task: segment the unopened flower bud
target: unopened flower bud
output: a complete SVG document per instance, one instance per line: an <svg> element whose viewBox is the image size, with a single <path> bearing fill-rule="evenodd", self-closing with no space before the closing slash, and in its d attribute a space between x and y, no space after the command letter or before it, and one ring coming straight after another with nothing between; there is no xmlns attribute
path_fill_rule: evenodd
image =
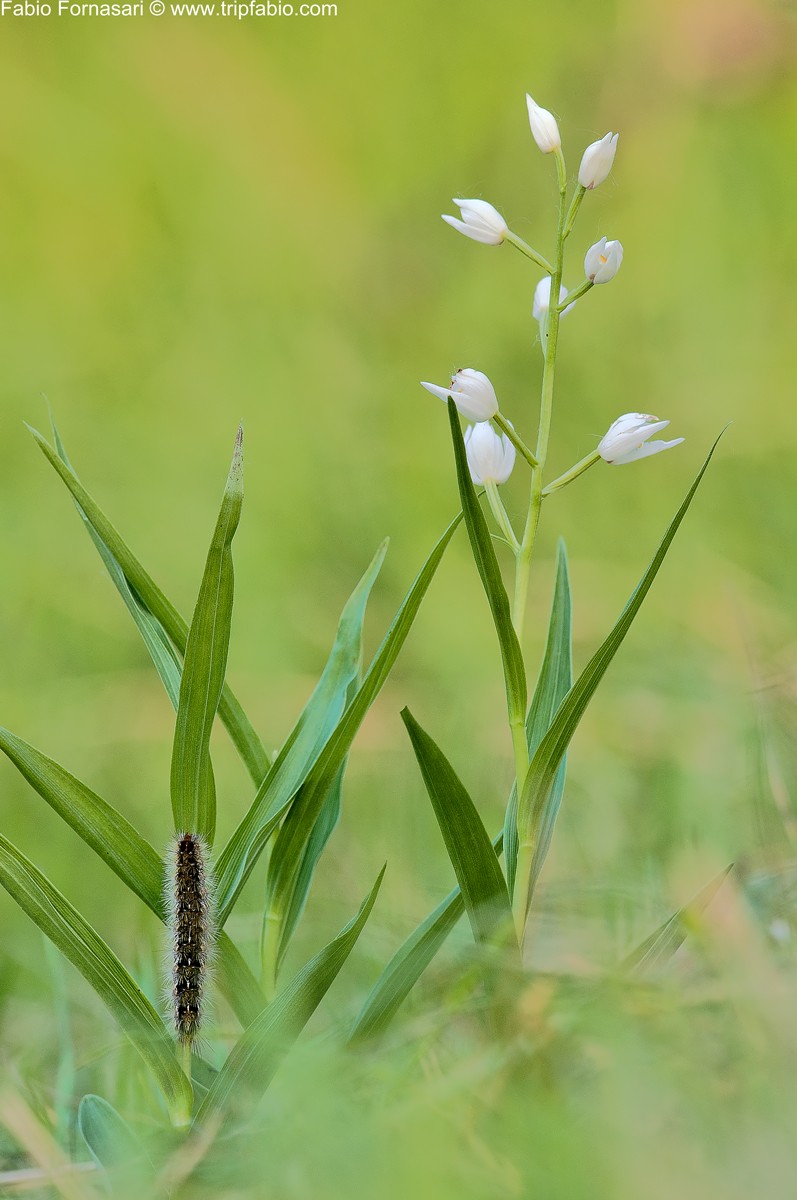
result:
<svg viewBox="0 0 797 1200"><path fill-rule="evenodd" d="M661 421L656 417L649 414L627 413L618 418L611 426L598 445L598 452L605 461L614 465L622 465L655 454L673 447L684 441L682 437L669 441L647 441L653 434L661 431L669 425L669 420Z"/></svg>
<svg viewBox="0 0 797 1200"><path fill-rule="evenodd" d="M467 460L472 481L477 485L491 483L502 484L507 481L514 467L516 454L514 447L506 435L499 436L488 421L478 423L466 429L464 437Z"/></svg>
<svg viewBox="0 0 797 1200"><path fill-rule="evenodd" d="M581 186L587 189L592 189L604 182L611 170L615 157L619 135L609 132L601 139L589 145L584 152L579 170L578 181Z"/></svg>
<svg viewBox="0 0 797 1200"><path fill-rule="evenodd" d="M561 145L561 139L557 123L551 112L542 108L527 94L526 96L530 126L533 137L540 150L544 153L549 153L559 149Z"/></svg>
<svg viewBox="0 0 797 1200"><path fill-rule="evenodd" d="M488 202L478 199L454 199L453 203L460 207L461 219L448 215L443 215L442 219L464 235L480 243L496 245L502 243L508 231L507 225L500 213Z"/></svg>
<svg viewBox="0 0 797 1200"><path fill-rule="evenodd" d="M613 279L619 269L623 259L623 246L618 240L607 241L606 237L602 237L600 241L591 246L585 255L584 266L586 277L595 284L604 284Z"/></svg>
<svg viewBox="0 0 797 1200"><path fill-rule="evenodd" d="M422 386L445 402L451 396L461 416L476 422L487 422L499 412L499 406L495 391L488 377L482 372L469 368L457 370L448 388L422 381Z"/></svg>
<svg viewBox="0 0 797 1200"><path fill-rule="evenodd" d="M551 277L547 275L540 280L535 289L532 310L534 319L540 321L548 312L550 306L551 284ZM559 303L561 303L568 294L568 290L562 283L559 294ZM571 311L576 302L574 301L564 309L561 315L564 316Z"/></svg>

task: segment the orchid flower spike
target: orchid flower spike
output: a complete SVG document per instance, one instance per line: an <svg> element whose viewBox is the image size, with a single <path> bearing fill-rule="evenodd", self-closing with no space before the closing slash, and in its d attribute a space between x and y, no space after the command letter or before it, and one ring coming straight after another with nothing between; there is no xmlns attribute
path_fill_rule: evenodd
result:
<svg viewBox="0 0 797 1200"><path fill-rule="evenodd" d="M499 406L495 391L488 377L482 372L469 368L459 368L447 388L427 382L422 382L422 386L445 402L451 396L461 416L476 422L487 422L499 412Z"/></svg>
<svg viewBox="0 0 797 1200"><path fill-rule="evenodd" d="M476 486L490 483L501 484L505 483L511 475L515 463L516 451L506 434L499 436L493 429L488 420L468 427L465 432L464 438L467 460L472 481Z"/></svg>
<svg viewBox="0 0 797 1200"><path fill-rule="evenodd" d="M529 120L531 131L535 141L542 153L550 153L561 148L561 138L556 120L551 112L537 105L530 95L526 94Z"/></svg>
<svg viewBox="0 0 797 1200"><path fill-rule="evenodd" d="M605 461L613 465L622 465L653 455L682 443L685 438L680 438L669 441L647 441L653 434L661 431L669 425L669 420L661 421L651 414L628 413L619 417L611 426L598 445L598 452Z"/></svg>
<svg viewBox="0 0 797 1200"><path fill-rule="evenodd" d="M586 189L592 189L604 182L612 168L616 152L619 135L609 132L601 139L589 145L584 152L578 174L578 183Z"/></svg>
<svg viewBox="0 0 797 1200"><path fill-rule="evenodd" d="M618 240L608 241L605 236L587 250L584 261L584 269L587 277L594 285L608 283L617 273L623 261L623 246Z"/></svg>
<svg viewBox="0 0 797 1200"><path fill-rule="evenodd" d="M535 289L532 310L534 319L540 321L548 311L550 306L551 284L551 277L547 275L540 280ZM568 294L568 289L561 284L559 297L560 304ZM575 305L575 300L562 311L562 318L569 313Z"/></svg>
<svg viewBox="0 0 797 1200"><path fill-rule="evenodd" d="M476 199L454 199L453 203L459 207L462 219L443 214L442 219L459 232L480 243L497 245L503 242L508 232L507 224L496 208L484 200Z"/></svg>

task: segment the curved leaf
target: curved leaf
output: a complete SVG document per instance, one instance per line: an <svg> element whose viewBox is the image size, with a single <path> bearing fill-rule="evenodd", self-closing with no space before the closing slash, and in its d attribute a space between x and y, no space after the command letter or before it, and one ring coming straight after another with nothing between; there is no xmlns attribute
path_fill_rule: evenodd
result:
<svg viewBox="0 0 797 1200"><path fill-rule="evenodd" d="M401 715L408 732L445 844L457 878L476 944L493 945L497 939L504 940L512 927L511 910L505 880L496 854L475 805L448 761L432 739L405 708Z"/></svg>
<svg viewBox="0 0 797 1200"><path fill-rule="evenodd" d="M105 1004L154 1075L161 1089L174 1122L183 1125L191 1115L192 1091L189 1082L177 1062L172 1041L161 1018L113 952L82 916L35 866L11 843L0 834L0 882L22 909L81 973Z"/></svg>
<svg viewBox="0 0 797 1200"><path fill-rule="evenodd" d="M487 523L478 501L468 467L465 446L454 401L449 397L447 404L454 451L459 492L465 521L474 557L490 607L498 637L504 672L510 722L518 725L523 722L526 713L527 693L525 669L518 637L512 623L509 603Z"/></svg>
<svg viewBox="0 0 797 1200"><path fill-rule="evenodd" d="M77 1117L78 1127L94 1162L124 1188L126 1194L133 1190L131 1184L148 1196L166 1196L162 1189L156 1188L154 1167L141 1141L127 1123L113 1107L99 1095L87 1094L80 1101Z"/></svg>
<svg viewBox="0 0 797 1200"><path fill-rule="evenodd" d="M180 654L185 654L188 631L187 624L131 551L116 529L83 486L68 463L59 438L62 457L37 430L28 426L40 449L69 490L87 527L94 534L95 546L101 543L118 566L139 605L157 621ZM269 767L269 758L259 738L229 686L224 684L218 713L255 784L260 785Z"/></svg>
<svg viewBox="0 0 797 1200"><path fill-rule="evenodd" d="M119 812L58 764L4 728L0 728L0 747L32 787L133 892L140 897L161 920L165 920L166 912L163 895L164 864L157 852ZM220 931L217 946L217 960L219 984L242 1025L247 1025L265 1005L265 999L253 975L227 935Z"/></svg>
<svg viewBox="0 0 797 1200"><path fill-rule="evenodd" d="M675 913L624 959L620 969L625 972L640 974L649 969L660 966L669 961L684 942L695 920L710 903L732 870L734 864L730 864L711 881L686 905Z"/></svg>

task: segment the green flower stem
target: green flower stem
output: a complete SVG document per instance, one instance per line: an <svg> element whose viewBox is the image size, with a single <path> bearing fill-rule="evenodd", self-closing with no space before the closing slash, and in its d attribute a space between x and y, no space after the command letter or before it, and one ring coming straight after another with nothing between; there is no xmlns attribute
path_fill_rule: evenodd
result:
<svg viewBox="0 0 797 1200"><path fill-rule="evenodd" d="M497 484L493 481L486 481L484 485L486 495L496 521L515 555L519 552L520 544L515 534L510 520L499 495Z"/></svg>
<svg viewBox="0 0 797 1200"><path fill-rule="evenodd" d="M523 631L531 556L538 525L543 491L543 471L547 455L551 423L555 365L560 317L559 307L551 302L545 334L545 348L538 437L535 457L538 462L533 472L529 509L517 559L513 613L513 623L520 639ZM559 201L556 264L551 279L551 299L558 296L561 285L564 249L563 233L565 218L566 186L566 170L562 153L560 149L555 152L559 186Z"/></svg>
<svg viewBox="0 0 797 1200"><path fill-rule="evenodd" d="M550 483L543 489L542 496L546 497L568 485L601 459L600 453L596 450L580 460L567 471Z"/></svg>
<svg viewBox="0 0 797 1200"><path fill-rule="evenodd" d="M573 197L565 222L564 230L562 236L565 241L572 230L578 211L587 189L580 185L578 185Z"/></svg>
<svg viewBox="0 0 797 1200"><path fill-rule="evenodd" d="M538 465L538 461L530 449L515 431L508 421L507 421L499 411L493 419L498 428L503 432L521 455L535 469Z"/></svg>
<svg viewBox="0 0 797 1200"><path fill-rule="evenodd" d="M566 201L567 183L564 157L560 149L555 152L559 191L559 200L555 266L551 277L550 300L545 341L543 374L540 403L540 414L536 455L538 465L533 471L528 515L517 559L513 613L513 623L520 640L523 631L531 558L539 520L543 491L543 472L547 457L551 426L556 358L561 313L558 303L563 271L566 220L574 221L579 202L577 191L566 219ZM513 899L513 912L519 945L523 947L527 915L526 903L533 860L533 847L525 845L528 841L527 831L518 828L519 851ZM526 772L517 779L518 798L522 795Z"/></svg>
<svg viewBox="0 0 797 1200"><path fill-rule="evenodd" d="M567 295L558 306L558 310L561 315L567 307L589 291L594 285L592 280L586 279Z"/></svg>
<svg viewBox="0 0 797 1200"><path fill-rule="evenodd" d="M517 235L510 231L505 234L505 240L518 249L525 255L541 267L549 274L553 274L553 268L544 257L535 250Z"/></svg>

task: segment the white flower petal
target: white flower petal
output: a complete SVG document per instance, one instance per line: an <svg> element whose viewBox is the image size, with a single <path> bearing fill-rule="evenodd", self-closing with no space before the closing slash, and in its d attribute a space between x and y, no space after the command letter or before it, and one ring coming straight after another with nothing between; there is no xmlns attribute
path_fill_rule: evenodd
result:
<svg viewBox="0 0 797 1200"><path fill-rule="evenodd" d="M647 442L623 455L611 460L611 465L623 465L656 454L680 444L686 439L682 437L668 441L661 441Z"/></svg>

